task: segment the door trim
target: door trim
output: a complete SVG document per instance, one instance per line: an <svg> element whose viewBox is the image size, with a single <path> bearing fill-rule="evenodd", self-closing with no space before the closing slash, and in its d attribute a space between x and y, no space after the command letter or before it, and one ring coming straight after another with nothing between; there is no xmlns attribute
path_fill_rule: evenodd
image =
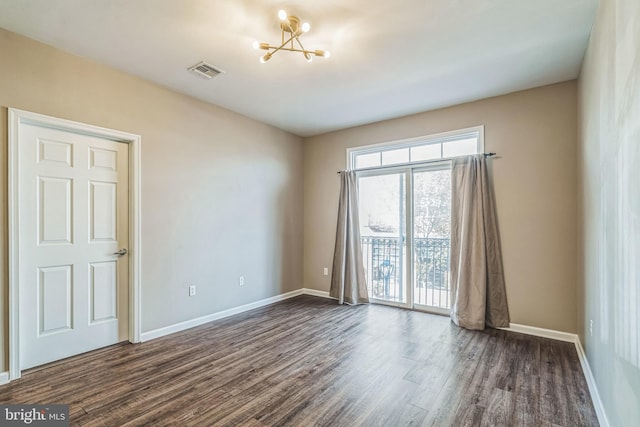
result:
<svg viewBox="0 0 640 427"><path fill-rule="evenodd" d="M9 381L20 378L21 374L20 364L19 289L19 246L20 242L19 229L20 220L19 203L20 188L19 175L19 147L20 125L29 124L98 137L128 144L129 154L129 302L129 317L128 340L133 343L140 342L141 318L141 219L140 203L141 191L141 136L133 134L53 117L17 109L8 108L8 208L9 290L8 294L9 324Z"/></svg>

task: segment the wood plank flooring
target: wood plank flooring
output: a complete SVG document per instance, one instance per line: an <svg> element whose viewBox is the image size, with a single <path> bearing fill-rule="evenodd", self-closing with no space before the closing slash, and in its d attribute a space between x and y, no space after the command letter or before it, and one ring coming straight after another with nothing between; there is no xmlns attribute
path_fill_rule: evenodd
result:
<svg viewBox="0 0 640 427"><path fill-rule="evenodd" d="M303 296L141 344L120 344L26 371L21 379L0 388L0 403L70 403L71 425L104 426L164 425L187 426L530 426L597 426L597 419L573 344L495 330L476 332L458 328L445 317L376 305L341 307L333 300Z"/></svg>

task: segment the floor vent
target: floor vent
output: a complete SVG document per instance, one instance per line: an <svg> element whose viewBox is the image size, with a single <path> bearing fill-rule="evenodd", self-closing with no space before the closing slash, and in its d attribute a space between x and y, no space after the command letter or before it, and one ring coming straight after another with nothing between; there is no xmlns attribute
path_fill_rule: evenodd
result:
<svg viewBox="0 0 640 427"><path fill-rule="evenodd" d="M188 68L189 71L201 77L205 78L210 79L224 72L223 71L203 61Z"/></svg>

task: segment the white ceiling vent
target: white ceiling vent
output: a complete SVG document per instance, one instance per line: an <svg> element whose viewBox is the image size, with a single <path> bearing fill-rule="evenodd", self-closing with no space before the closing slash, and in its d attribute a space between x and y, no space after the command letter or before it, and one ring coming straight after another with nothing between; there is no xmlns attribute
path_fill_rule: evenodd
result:
<svg viewBox="0 0 640 427"><path fill-rule="evenodd" d="M209 79L213 78L219 74L223 73L223 71L203 61L188 68L189 71L201 77Z"/></svg>

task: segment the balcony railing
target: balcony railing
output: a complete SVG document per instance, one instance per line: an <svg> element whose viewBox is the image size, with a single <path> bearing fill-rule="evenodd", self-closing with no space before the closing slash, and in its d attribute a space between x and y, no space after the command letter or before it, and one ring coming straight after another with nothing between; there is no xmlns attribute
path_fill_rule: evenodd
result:
<svg viewBox="0 0 640 427"><path fill-rule="evenodd" d="M405 254L399 238L371 236L361 236L361 244L367 279L369 293L372 298L395 302L406 302L406 276L404 272L404 260ZM450 308L449 269L449 256L450 238L416 238L414 242L414 291L413 299L415 304L444 308Z"/></svg>

